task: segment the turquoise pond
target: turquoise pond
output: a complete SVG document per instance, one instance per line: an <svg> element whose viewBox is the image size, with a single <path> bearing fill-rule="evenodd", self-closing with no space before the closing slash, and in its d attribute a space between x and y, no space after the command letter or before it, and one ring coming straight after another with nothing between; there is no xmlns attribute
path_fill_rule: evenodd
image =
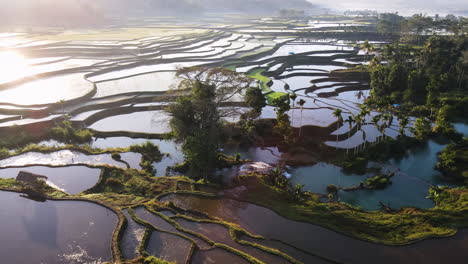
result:
<svg viewBox="0 0 468 264"><path fill-rule="evenodd" d="M433 168L437 162L437 154L444 149L448 142L431 139L424 145L408 150L407 155L400 160L391 160L387 162L379 164L370 164L374 167L381 167L384 173L394 172L395 176L392 179L392 185L382 190L361 190L349 192L339 191L339 200L357 206L361 207L365 210L379 210L381 202L396 209L407 207L430 208L434 206L432 200L426 198L431 185L440 186L444 185L449 186L453 186L453 184L443 178L439 172ZM323 163L318 163L317 165L293 168L290 172L292 176L291 180L293 184L304 184L304 189L313 192L325 194L327 185L332 184L345 188L357 185L371 175L362 175L348 174L344 172L338 167L331 164ZM458 131L466 135L468 131L468 127L466 124L458 123L454 125Z"/></svg>

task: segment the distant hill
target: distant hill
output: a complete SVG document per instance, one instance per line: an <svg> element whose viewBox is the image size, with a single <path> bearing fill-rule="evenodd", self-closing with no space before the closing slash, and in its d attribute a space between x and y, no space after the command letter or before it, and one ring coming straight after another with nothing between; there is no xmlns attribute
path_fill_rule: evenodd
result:
<svg viewBox="0 0 468 264"><path fill-rule="evenodd" d="M256 14L273 14L277 13L279 9L283 8L308 10L314 7L311 3L305 0L97 0L93 2L100 4L108 10L115 12L128 12L133 14L148 15L186 14L200 15L206 12L235 13Z"/></svg>
<svg viewBox="0 0 468 264"><path fill-rule="evenodd" d="M208 11L215 12L235 12L251 14L276 14L279 10L283 8L294 9L299 9L308 10L314 7L311 3L305 0L195 0L202 8Z"/></svg>
<svg viewBox="0 0 468 264"><path fill-rule="evenodd" d="M281 8L306 10L305 11L311 10L314 6L306 0L59 0L16 0L14 1L5 1L0 9L0 24L7 24L62 25L93 25L101 22L106 18L112 17L161 16L188 15L193 16L202 15L208 13L235 13L276 15Z"/></svg>

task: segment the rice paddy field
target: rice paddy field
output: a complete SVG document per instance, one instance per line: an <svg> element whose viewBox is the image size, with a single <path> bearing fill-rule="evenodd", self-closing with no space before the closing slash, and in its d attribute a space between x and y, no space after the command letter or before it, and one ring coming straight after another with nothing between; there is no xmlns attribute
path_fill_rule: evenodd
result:
<svg viewBox="0 0 468 264"><path fill-rule="evenodd" d="M159 146L164 157L153 164L156 169L154 177L166 177L166 168L184 161L180 143L165 139L164 135L170 132L169 117L163 109L178 96L174 92L180 81L176 77L176 71L184 66L225 67L255 79L270 104L263 109L260 119L274 119L276 115L271 104L274 99L287 93L296 93L297 99L288 113L294 128L301 129L325 148L355 151L377 142L384 137L398 137L398 118L383 131L377 129L371 118L379 113L371 113L360 128L339 123L333 113L337 109L342 109L343 119L357 114L370 89L369 81L359 75L347 76L334 74L366 63L366 55L356 46L363 41L358 33L354 39L346 33L375 26L361 21L268 21L255 18L212 20L191 23L173 19L131 20L125 27L115 26L93 29L60 30L56 29L40 29L29 32L3 32L0 37L0 133L8 133L13 128L31 132L67 118L76 127L90 129L96 135L88 147L103 149L124 148L149 141ZM49 201L42 203L22 198L16 193L1 191L0 234L2 263L28 263L22 258L27 251L38 263L127 263L142 256L152 256L174 263L438 263L464 263L462 253L468 240L466 229L451 238L426 240L415 244L399 247L371 243L319 226L286 218L267 207L232 199L239 190L216 190L167 176L167 193L156 194L153 200L142 197L132 200L123 194L108 195L103 198L91 191L99 183L106 168L123 168L141 169L141 154L125 149L117 161L111 152L94 153L78 151L63 143L52 141L40 141L35 144L56 148L48 152L28 151L0 159L0 179L15 178L20 170L49 176L47 184L79 201ZM392 160L382 165L386 171L395 173L394 184L386 190L361 190L350 193L342 191L338 193L339 200L368 212L379 211L381 201L397 209L407 207L432 208L434 203L426 197L430 185L448 185L432 167L437 161L437 154L447 143L431 141L426 146L410 153L402 160ZM325 196L328 184L351 188L368 176L345 173L337 166L322 161L316 160L309 165L288 167L292 182L304 185L305 190ZM287 155L275 146L255 146L247 149L226 147L225 154L241 153L242 158L274 165L283 163ZM105 201L111 206L92 205L85 199ZM461 123L455 127L466 134L467 126ZM405 133L411 136L412 119ZM301 99L306 100L303 108L296 104ZM422 166L431 168L425 171L417 170ZM239 118L233 117L226 122L235 122ZM165 202L176 206L161 206ZM377 37L370 41L383 42ZM442 243L447 250L439 250Z"/></svg>

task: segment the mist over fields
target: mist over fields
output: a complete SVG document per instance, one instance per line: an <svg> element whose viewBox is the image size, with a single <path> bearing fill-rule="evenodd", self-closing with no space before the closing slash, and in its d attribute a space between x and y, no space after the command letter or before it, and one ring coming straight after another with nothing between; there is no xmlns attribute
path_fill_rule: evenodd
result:
<svg viewBox="0 0 468 264"><path fill-rule="evenodd" d="M196 16L208 13L234 13L257 14L266 14L271 15L277 13L280 8L291 8L305 10L310 10L315 6L306 0L190 0L77 0L16 0L14 1L4 1L0 10L0 22L3 23L52 25L97 24L108 18L121 17L119 18L142 16L166 16L170 15L187 16Z"/></svg>
<svg viewBox="0 0 468 264"><path fill-rule="evenodd" d="M337 11L363 9L375 10L379 12L398 12L403 15L408 16L417 13L421 13L431 15L438 14L443 15L447 14L468 15L468 0L410 0L412 1L404 0L353 0L355 1L347 0L336 0L332 1L326 0L307 0L310 2L318 6Z"/></svg>
<svg viewBox="0 0 468 264"><path fill-rule="evenodd" d="M346 10L367 9L383 12L398 12L403 15L411 15L415 13L424 13L429 15L453 13L459 15L468 15L466 0L455 0L448 2L441 0L418 0L412 1L394 0L390 1L386 0L337 0L333 1L323 0L176 0L59 0L18 0L12 1L2 0L2 7L0 11L0 25L9 25L68 26L72 25L85 26L99 25L113 18L126 19L124 18L139 17L162 16L194 17L208 14L239 13L257 15L276 15L281 8L304 10L309 14L321 14L325 8L333 13L340 13Z"/></svg>

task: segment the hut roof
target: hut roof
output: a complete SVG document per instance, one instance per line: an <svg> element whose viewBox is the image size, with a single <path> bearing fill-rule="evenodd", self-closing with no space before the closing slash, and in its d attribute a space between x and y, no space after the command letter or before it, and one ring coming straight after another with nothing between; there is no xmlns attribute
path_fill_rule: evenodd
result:
<svg viewBox="0 0 468 264"><path fill-rule="evenodd" d="M29 183L33 183L38 181L39 180L47 180L48 178L48 177L41 175L36 174L25 171L20 171L17 176L16 179L18 181Z"/></svg>

